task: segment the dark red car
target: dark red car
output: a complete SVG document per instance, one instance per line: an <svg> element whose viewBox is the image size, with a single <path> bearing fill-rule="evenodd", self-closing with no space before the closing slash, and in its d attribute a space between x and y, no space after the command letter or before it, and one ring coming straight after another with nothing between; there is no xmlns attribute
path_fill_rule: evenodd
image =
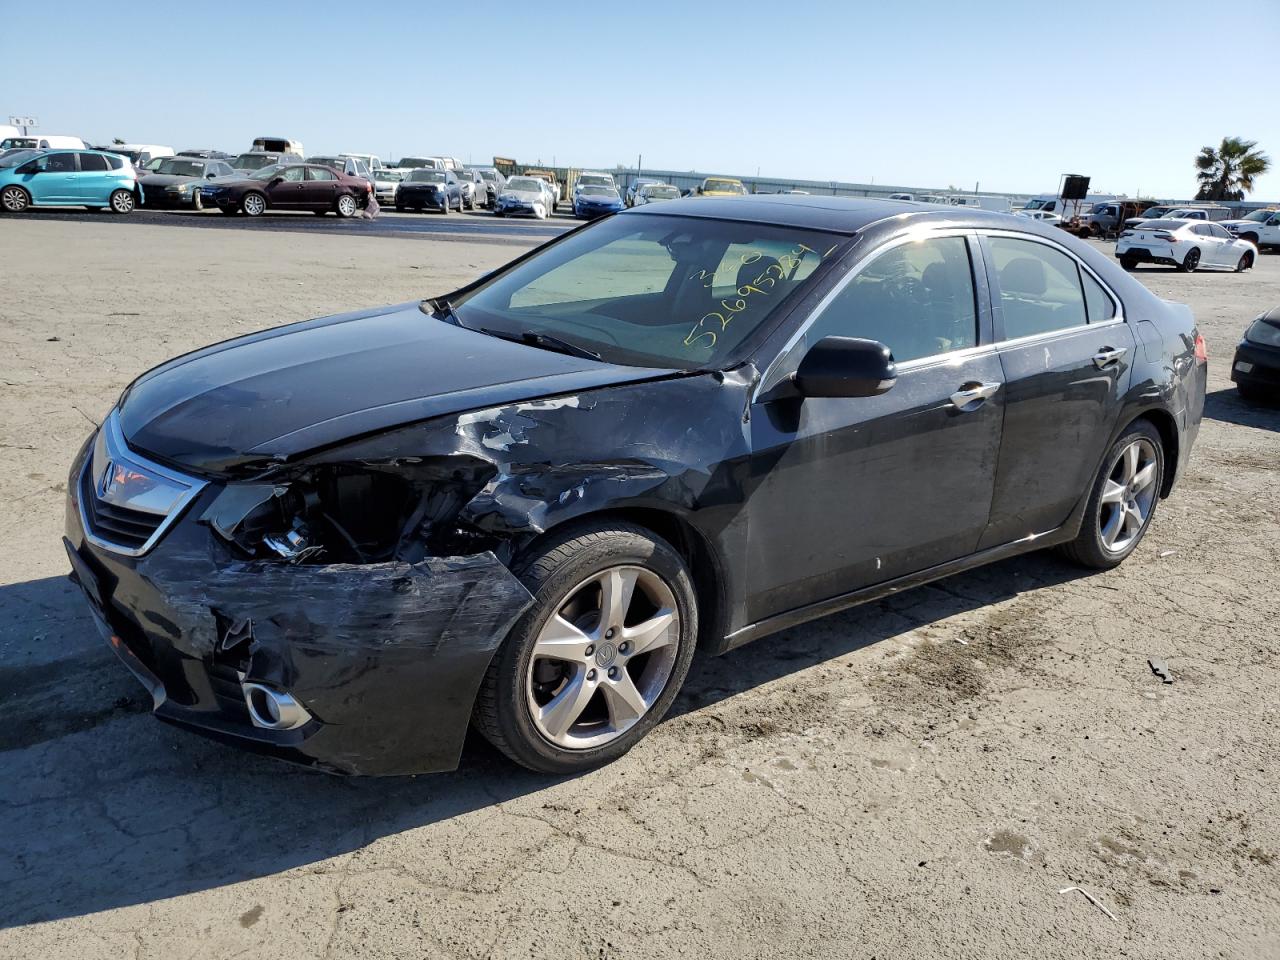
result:
<svg viewBox="0 0 1280 960"><path fill-rule="evenodd" d="M330 167L311 164L278 164L263 168L242 179L222 181L203 187L201 197L205 205L214 204L226 215L241 213L253 217L260 216L268 210L308 210L320 215L333 211L341 217L352 217L368 205L373 186L365 179L347 175Z"/></svg>

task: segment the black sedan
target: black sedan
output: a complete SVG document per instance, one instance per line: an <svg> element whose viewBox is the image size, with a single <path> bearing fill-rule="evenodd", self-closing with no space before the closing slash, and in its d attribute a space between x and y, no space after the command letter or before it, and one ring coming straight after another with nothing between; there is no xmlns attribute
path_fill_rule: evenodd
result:
<svg viewBox="0 0 1280 960"><path fill-rule="evenodd" d="M1231 369L1231 379L1236 383L1238 392L1244 399L1255 402L1280 401L1280 306L1260 315L1250 324L1236 350Z"/></svg>
<svg viewBox="0 0 1280 960"><path fill-rule="evenodd" d="M401 181L396 193L395 206L398 211L436 209L445 214L449 214L452 207L463 211L464 197L462 187L453 171L419 168L413 170Z"/></svg>
<svg viewBox="0 0 1280 960"><path fill-rule="evenodd" d="M575 772L619 757L660 720L683 682L696 646L715 654L804 621L1005 557L1053 546L1089 569L1113 568L1137 548L1159 503L1186 468L1204 406L1206 351L1189 309L1160 300L1086 243L1026 219L893 201L776 196L675 201L636 208L566 234L447 296L280 327L196 351L138 377L73 461L64 541L76 577L114 650L150 691L156 715L177 725L334 772L396 774L454 768L470 723L515 761L542 772Z"/></svg>
<svg viewBox="0 0 1280 960"><path fill-rule="evenodd" d="M236 179L238 175L228 163L218 160L180 156L162 158L153 172L141 177L139 181L142 190L143 206L165 208L188 207L198 210L203 208L203 188L216 181Z"/></svg>
<svg viewBox="0 0 1280 960"><path fill-rule="evenodd" d="M363 178L351 176L326 166L313 164L280 164L264 167L244 178L218 182L201 188L203 205L216 205L222 213L230 215L241 213L250 217L261 216L269 210L301 210L323 215L331 211L345 218L351 217L367 206L372 193L372 184Z"/></svg>

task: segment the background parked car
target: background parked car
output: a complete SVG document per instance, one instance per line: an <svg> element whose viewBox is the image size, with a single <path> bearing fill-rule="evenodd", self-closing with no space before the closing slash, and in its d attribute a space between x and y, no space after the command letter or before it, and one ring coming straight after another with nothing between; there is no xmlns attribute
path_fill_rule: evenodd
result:
<svg viewBox="0 0 1280 960"><path fill-rule="evenodd" d="M496 216L519 215L527 215L542 219L550 215L547 184L542 180L534 177L514 176L508 179L502 191L498 196L494 211Z"/></svg>
<svg viewBox="0 0 1280 960"><path fill-rule="evenodd" d="M199 157L197 158L231 161L235 156L223 151L208 148L193 148L178 151L176 156Z"/></svg>
<svg viewBox="0 0 1280 960"><path fill-rule="evenodd" d="M1140 223L1136 229L1124 231L1117 241L1115 253L1125 270L1133 270L1140 263L1154 263L1172 265L1186 273L1204 267L1231 269L1241 273L1255 263L1257 249L1253 244L1233 237L1221 224L1191 220L1164 218Z"/></svg>
<svg viewBox="0 0 1280 960"><path fill-rule="evenodd" d="M553 172L546 170L527 170L523 176L531 177L541 180L547 185L546 190L550 206L549 210L552 214L557 210L561 195L560 185Z"/></svg>
<svg viewBox="0 0 1280 960"><path fill-rule="evenodd" d="M265 151L250 151L237 156L230 162L233 169L242 174L251 174L256 171L271 166L286 164L299 164L303 162L302 156L294 153Z"/></svg>
<svg viewBox="0 0 1280 960"><path fill-rule="evenodd" d="M26 158L17 154L11 167L0 161L0 208L9 213L19 213L31 206L83 206L93 209L108 208L118 214L128 214L136 207L138 190L135 172L126 158L99 151L73 151L51 150Z"/></svg>
<svg viewBox="0 0 1280 960"><path fill-rule="evenodd" d="M339 154L340 157L354 159L362 161L371 173L375 173L385 167L378 155L344 152Z"/></svg>
<svg viewBox="0 0 1280 960"><path fill-rule="evenodd" d="M1230 218L1230 209L1220 206L1186 206L1173 208L1161 216L1162 219L1180 219L1206 221L1222 221Z"/></svg>
<svg viewBox="0 0 1280 960"><path fill-rule="evenodd" d="M251 147L251 152L262 152L295 154L301 156L305 153L302 143L288 138L274 137L256 137Z"/></svg>
<svg viewBox="0 0 1280 960"><path fill-rule="evenodd" d="M628 207L635 205L636 198L641 188L648 184L660 184L662 181L656 178L648 177L636 177L627 188L624 197L624 201Z"/></svg>
<svg viewBox="0 0 1280 960"><path fill-rule="evenodd" d="M204 186L202 198L205 204L214 204L225 214L243 213L251 217L261 216L268 210L307 210L320 215L333 211L343 218L351 217L367 205L373 187L368 180L347 175L327 166L307 164L290 164L265 167L245 177Z"/></svg>
<svg viewBox="0 0 1280 960"><path fill-rule="evenodd" d="M154 171L148 172L139 179L143 207L192 207L197 210L203 209L202 188L212 180L237 178L238 174L226 161L181 156L161 158Z"/></svg>
<svg viewBox="0 0 1280 960"><path fill-rule="evenodd" d="M695 188L695 193L700 196L714 196L718 197L741 196L747 194L746 188L740 180L724 177L709 177L704 179L700 185Z"/></svg>
<svg viewBox="0 0 1280 960"><path fill-rule="evenodd" d="M141 170L154 159L174 156L174 151L171 147L152 144L118 144L102 148L105 151L118 154L128 158L136 170Z"/></svg>
<svg viewBox="0 0 1280 960"><path fill-rule="evenodd" d="M1233 360L1230 376L1242 398L1252 402L1280 401L1280 306L1260 315L1250 324L1236 350Z"/></svg>
<svg viewBox="0 0 1280 960"><path fill-rule="evenodd" d="M410 171L407 177L400 183L396 196L396 207L398 211L412 210L437 209L446 215L455 207L461 212L463 205L463 194L457 176L453 171L419 168Z"/></svg>
<svg viewBox="0 0 1280 960"><path fill-rule="evenodd" d="M373 172L375 192L379 204L390 205L394 203L400 183L410 171L386 167L381 167Z"/></svg>
<svg viewBox="0 0 1280 960"><path fill-rule="evenodd" d="M587 186L598 186L616 190L616 184L612 175L606 173L590 172L583 172L574 183L571 201L575 202L580 191Z"/></svg>
<svg viewBox="0 0 1280 960"><path fill-rule="evenodd" d="M488 199L487 184L483 177L476 171L468 169L464 169L455 172L463 194L464 205L467 209L474 210L487 205Z"/></svg>
<svg viewBox="0 0 1280 960"><path fill-rule="evenodd" d="M495 167L480 167L475 169L485 181L487 200L486 206L491 210L496 203L497 197L502 190L506 182L506 176Z"/></svg>
<svg viewBox="0 0 1280 960"><path fill-rule="evenodd" d="M351 176L361 178L372 182L373 178L371 172L364 161L356 158L341 155L337 156L316 156L308 157L305 162L309 164L316 164L326 166Z"/></svg>
<svg viewBox="0 0 1280 960"><path fill-rule="evenodd" d="M575 192L573 204L574 215L580 219L588 220L624 210L622 198L614 187L588 184Z"/></svg>
<svg viewBox="0 0 1280 960"><path fill-rule="evenodd" d="M668 200L679 199L681 195L679 190L672 185L658 182L644 183L635 195L632 201L632 206L641 206L646 204Z"/></svg>
<svg viewBox="0 0 1280 960"><path fill-rule="evenodd" d="M1280 245L1280 210L1254 210L1241 219L1224 221L1222 225L1235 236L1253 243L1262 251Z"/></svg>

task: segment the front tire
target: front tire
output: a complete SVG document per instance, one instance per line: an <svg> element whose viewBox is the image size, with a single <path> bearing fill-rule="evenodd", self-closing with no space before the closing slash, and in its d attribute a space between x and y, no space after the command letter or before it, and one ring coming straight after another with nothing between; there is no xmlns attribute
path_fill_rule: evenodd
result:
<svg viewBox="0 0 1280 960"><path fill-rule="evenodd" d="M514 761L532 770L554 774L577 773L605 764L623 755L663 718L687 675L696 644L698 612L692 581L684 560L667 542L639 526L618 522L580 524L538 545L514 569L535 598L533 606L519 619L490 664L477 699L473 721L486 738Z"/></svg>
<svg viewBox="0 0 1280 960"><path fill-rule="evenodd" d="M24 188L14 185L9 185L0 194L0 207L7 213L23 213L31 204L31 196Z"/></svg>
<svg viewBox="0 0 1280 960"><path fill-rule="evenodd" d="M1251 252L1246 251L1241 257L1236 266L1235 272L1241 273L1249 269L1253 266L1253 256Z"/></svg>
<svg viewBox="0 0 1280 960"><path fill-rule="evenodd" d="M112 212L118 215L126 215L132 212L135 206L135 198L130 190L120 189L112 192L109 198L109 206Z"/></svg>
<svg viewBox="0 0 1280 960"><path fill-rule="evenodd" d="M253 217L260 217L265 213L267 206L265 195L255 191L251 191L245 195L241 202L241 209L246 216Z"/></svg>
<svg viewBox="0 0 1280 960"><path fill-rule="evenodd" d="M1165 470L1163 446L1159 433L1148 420L1139 420L1132 424L1110 448L1093 486L1077 538L1062 546L1061 551L1068 558L1085 567L1102 570L1114 568L1132 553L1146 532L1159 501Z"/></svg>
<svg viewBox="0 0 1280 960"><path fill-rule="evenodd" d="M1201 255L1199 249L1193 247L1187 254L1183 262L1178 268L1180 271L1190 273L1195 271L1200 263Z"/></svg>

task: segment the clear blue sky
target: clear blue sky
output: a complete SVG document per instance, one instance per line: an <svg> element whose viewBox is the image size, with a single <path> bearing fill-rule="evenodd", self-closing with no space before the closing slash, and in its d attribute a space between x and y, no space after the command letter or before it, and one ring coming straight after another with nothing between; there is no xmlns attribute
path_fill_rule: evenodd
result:
<svg viewBox="0 0 1280 960"><path fill-rule="evenodd" d="M1280 1L1257 0L1236 11L1200 2L899 2L592 3L482 2L152 3L10 3L5 4L0 113L36 115L44 132L240 151L259 134L292 136L311 152L444 153L481 163L494 155L605 168L643 156L646 167L821 179L1030 192L1055 190L1061 173L1085 172L1096 190L1185 198L1195 191L1192 159L1200 147L1234 134L1257 140L1278 168L1260 181L1254 197L1280 200L1280 109L1275 91L1275 51L1280 48Z"/></svg>

